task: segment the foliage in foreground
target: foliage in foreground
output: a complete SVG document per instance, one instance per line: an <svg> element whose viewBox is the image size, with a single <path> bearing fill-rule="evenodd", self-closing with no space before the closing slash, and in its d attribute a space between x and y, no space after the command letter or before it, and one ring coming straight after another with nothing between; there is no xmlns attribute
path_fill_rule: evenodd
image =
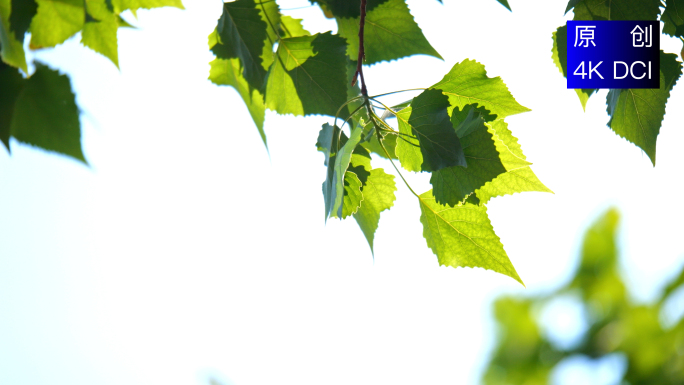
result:
<svg viewBox="0 0 684 385"><path fill-rule="evenodd" d="M674 86L682 74L682 63L678 61L676 54L666 53L660 50L660 89L611 89L606 97L607 111L610 118L607 124L617 135L635 144L647 154L655 167L656 158L656 142L665 113L667 101ZM663 23L663 34L684 39L684 0L569 0L565 12L574 11L574 20L643 20L647 21L660 19ZM567 26L561 26L553 34L552 59L564 77L567 77L566 59L567 55ZM586 104L596 89L575 89L583 108L586 108Z"/></svg>
<svg viewBox="0 0 684 385"><path fill-rule="evenodd" d="M650 305L635 305L629 301L624 282L618 271L618 253L616 243L616 232L619 216L615 210L610 210L595 222L587 232L584 240L580 265L573 278L567 284L548 295L529 298L504 297L496 301L494 310L499 329L497 346L484 378L486 384L524 384L531 385L548 383L551 372L558 363L567 358L579 355L597 359L617 352L626 358L627 368L622 382L634 385L641 384L665 385L684 384L684 319L680 319L674 326L664 327L659 318L665 303L673 292L684 289L684 268L677 278L667 285L655 303ZM547 337L540 325L539 309L557 299L568 295L579 297L588 314L588 330L572 347L560 347Z"/></svg>

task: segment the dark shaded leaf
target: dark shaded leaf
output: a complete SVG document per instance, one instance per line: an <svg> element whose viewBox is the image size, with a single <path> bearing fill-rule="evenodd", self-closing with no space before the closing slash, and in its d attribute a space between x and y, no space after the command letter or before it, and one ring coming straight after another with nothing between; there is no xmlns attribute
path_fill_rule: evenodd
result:
<svg viewBox="0 0 684 385"><path fill-rule="evenodd" d="M663 33L675 37L684 37L684 0L667 0L665 9L661 17L661 21L663 21Z"/></svg>
<svg viewBox="0 0 684 385"><path fill-rule="evenodd" d="M324 11L329 11L334 17L349 18L356 18L360 17L360 0L308 0L313 4L318 3ZM368 0L366 6L366 11L369 12L373 11L377 6L389 0Z"/></svg>
<svg viewBox="0 0 684 385"><path fill-rule="evenodd" d="M508 5L508 0L496 0L510 11L512 11L512 10L509 4Z"/></svg>
<svg viewBox="0 0 684 385"><path fill-rule="evenodd" d="M222 15L219 19L216 31L218 38L218 44L212 47L212 51L219 59L226 59L239 58L243 68L243 76L251 87L261 90L264 86L266 71L272 60L271 56L266 58L266 67L264 63L264 51L271 52L274 41L268 31L270 27L262 17L262 4L254 0L238 0L233 2L224 3ZM273 1L268 4L275 4Z"/></svg>
<svg viewBox="0 0 684 385"><path fill-rule="evenodd" d="M441 90L433 89L427 89L412 101L412 110L408 122L411 127L411 135L417 138L423 160L421 166L421 171L437 171L443 168L453 166L467 166L462 147L448 115L447 110L450 105L448 97L443 94Z"/></svg>
<svg viewBox="0 0 684 385"><path fill-rule="evenodd" d="M454 206L462 202L467 197L501 174L507 172L502 163L493 138L494 130L485 125L486 118L493 119L484 109L466 106L464 110L454 109L452 113L452 122L461 143L468 167L456 166L448 167L433 172L430 181L433 187L433 193L438 203L444 205Z"/></svg>
<svg viewBox="0 0 684 385"><path fill-rule="evenodd" d="M672 89L682 73L682 64L678 62L675 54L667 54L660 50L660 89L611 89L607 97L607 110L610 117L608 125L615 133L640 147L649 157L655 167L656 151L656 142L665 112L666 104Z"/></svg>
<svg viewBox="0 0 684 385"><path fill-rule="evenodd" d="M26 81L16 68L10 66L0 62L0 139L9 152L10 151L9 142L11 131L11 124L14 112L16 101L24 87Z"/></svg>
<svg viewBox="0 0 684 385"><path fill-rule="evenodd" d="M281 39L276 53L277 57L269 72L265 95L266 107L281 114L308 115L317 114L335 116L338 110L345 102L347 93L346 75L345 40L328 32L323 34ZM344 119L348 116L348 111L343 108L338 116Z"/></svg>
<svg viewBox="0 0 684 385"><path fill-rule="evenodd" d="M19 141L45 149L67 155L86 163L81 147L81 139L79 113L71 87L69 79L66 75L61 75L45 66L40 64L36 64L36 71L25 83L24 87L16 101L11 126L11 134Z"/></svg>
<svg viewBox="0 0 684 385"><path fill-rule="evenodd" d="M623 0L617 1L595 0L582 0L574 5L574 20L656 20L659 13L660 0Z"/></svg>
<svg viewBox="0 0 684 385"><path fill-rule="evenodd" d="M38 6L35 0L11 0L11 13L9 19L10 30L13 32L18 41L23 42L25 33L28 31L32 18L36 15Z"/></svg>

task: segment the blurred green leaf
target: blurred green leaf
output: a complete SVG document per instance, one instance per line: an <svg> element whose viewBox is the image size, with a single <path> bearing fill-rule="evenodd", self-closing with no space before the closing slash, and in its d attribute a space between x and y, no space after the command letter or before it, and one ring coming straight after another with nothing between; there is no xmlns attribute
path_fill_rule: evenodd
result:
<svg viewBox="0 0 684 385"><path fill-rule="evenodd" d="M86 164L81 148L81 136L78 110L68 77L38 63L34 74L26 80L23 88L15 102L15 106L10 130L13 137L22 142L72 157Z"/></svg>

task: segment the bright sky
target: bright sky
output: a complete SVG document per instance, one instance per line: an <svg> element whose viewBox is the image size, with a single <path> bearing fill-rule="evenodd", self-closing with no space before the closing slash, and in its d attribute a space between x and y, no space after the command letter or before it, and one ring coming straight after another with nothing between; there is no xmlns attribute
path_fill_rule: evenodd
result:
<svg viewBox="0 0 684 385"><path fill-rule="evenodd" d="M205 384L211 375L230 385L293 384L476 384L495 340L490 301L502 292L535 293L548 291L568 278L577 262L578 243L586 226L610 205L617 205L624 215L621 237L625 270L635 299L646 302L682 262L682 162L684 86L677 86L671 97L657 146L657 168L638 148L615 135L606 127L605 90L591 98L585 113L551 60L551 33L572 15L562 16L567 0L510 0L513 14L494 1L408 1L427 38L446 60L420 56L370 67L365 73L372 94L434 84L456 63L468 58L484 63L490 76L501 76L519 102L533 111L506 119L539 177L556 194L528 193L496 198L488 205L490 218L527 290L508 277L484 270L440 267L423 239L417 200L399 183L395 208L382 214L374 258L354 220L324 222L320 186L325 174L322 155L315 150L317 132L329 118L266 115L270 154L266 152L243 103L231 88L214 86L207 79L211 55L205 43L221 12L221 2L184 0L187 10L163 9L124 15L139 29L119 31L120 72L104 58L80 46L78 37L37 57L70 75L82 113L84 151L91 167L14 142L11 155L0 153L0 383L16 385ZM305 26L312 32L336 29L315 7L284 12L307 20ZM428 190L428 175L411 175L410 181L420 192ZM661 45L666 52L680 52L681 42L662 36ZM307 0L279 1L284 9L309 5ZM375 158L373 164L393 173L389 163Z"/></svg>

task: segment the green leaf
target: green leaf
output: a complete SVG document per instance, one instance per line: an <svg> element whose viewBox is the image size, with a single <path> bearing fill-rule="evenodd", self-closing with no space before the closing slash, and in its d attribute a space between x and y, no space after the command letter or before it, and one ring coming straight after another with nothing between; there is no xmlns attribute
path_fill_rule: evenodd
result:
<svg viewBox="0 0 684 385"><path fill-rule="evenodd" d="M70 37L78 32L84 27L85 17L84 0L37 0L38 4L38 10L32 21L30 29L31 33L31 40L30 45L32 49L49 47L53 47L64 42Z"/></svg>
<svg viewBox="0 0 684 385"><path fill-rule="evenodd" d="M582 247L582 253L580 265L577 273L568 287L578 290L589 303L589 305L597 310L596 315L601 316L618 309L619 303L624 302L626 293L625 287L620 278L618 270L617 228L620 218L619 212L613 207L595 221L587 231Z"/></svg>
<svg viewBox="0 0 684 385"><path fill-rule="evenodd" d="M107 0L109 4L110 1L113 6L114 10L117 14L122 12L126 10L130 10L135 11L139 9L150 9L164 7L173 7L181 9L184 9L181 0Z"/></svg>
<svg viewBox="0 0 684 385"><path fill-rule="evenodd" d="M402 167L409 171L418 172L422 171L423 158L418 138L414 134L412 129L408 121L412 113L412 107L410 106L397 112L396 117L398 121L399 135L397 135L396 151L396 155L399 160Z"/></svg>
<svg viewBox="0 0 684 385"><path fill-rule="evenodd" d="M382 211L390 209L393 205L396 199L395 195L396 187L393 175L386 174L382 168L370 170L370 175L362 190L363 194L363 200L358 211L354 214L354 218L358 224L368 242L372 252L373 252L374 235L379 225L380 215Z"/></svg>
<svg viewBox="0 0 684 385"><path fill-rule="evenodd" d="M243 68L243 76L251 87L261 90L264 86L266 71L272 60L270 53L274 42L269 33L269 24L262 17L262 4L253 0L239 0L223 4L223 12L218 22L216 30L219 44L211 48L217 57L221 59L239 58ZM264 64L264 51L270 52ZM271 7L275 6L275 2L270 1Z"/></svg>
<svg viewBox="0 0 684 385"><path fill-rule="evenodd" d="M440 265L456 267L479 267L494 271L511 277L522 284L521 280L506 253L488 218L486 207L468 204L451 207L440 205L435 200L431 190L419 196L421 215L420 220L423 225L423 234L428 246L437 256Z"/></svg>
<svg viewBox="0 0 684 385"><path fill-rule="evenodd" d="M328 32L323 34L281 39L276 53L277 58L269 71L265 95L266 107L281 114L307 115L316 114L335 116L340 106L345 103L347 91L346 76L345 40ZM342 109L339 117L345 119L348 115L347 109Z"/></svg>
<svg viewBox="0 0 684 385"><path fill-rule="evenodd" d="M11 13L9 19L9 24L10 28L17 40L23 43L25 34L28 30L32 19L36 14L38 5L37 5L36 0L11 0Z"/></svg>
<svg viewBox="0 0 684 385"><path fill-rule="evenodd" d="M119 16L108 10L104 0L86 0L87 11L95 20L86 22L83 28L81 42L86 46L110 59L118 68L118 52L117 33L119 26Z"/></svg>
<svg viewBox="0 0 684 385"><path fill-rule="evenodd" d="M329 195L331 204L330 215L335 216L339 218L343 218L343 204L345 193L344 183L346 174L352 158L352 153L361 139L362 133L362 129L359 127L353 130L349 139L336 154L334 166L333 179ZM356 210L351 207L350 211L355 212Z"/></svg>
<svg viewBox="0 0 684 385"><path fill-rule="evenodd" d="M443 168L453 166L467 166L462 147L447 112L449 105L449 99L439 90L429 88L413 99L411 115L408 120L411 130L411 136L416 137L419 144L422 161L420 171L437 171ZM417 161L417 155L416 156L412 161ZM410 167L415 168L415 164ZM402 163L405 161L400 158Z"/></svg>
<svg viewBox="0 0 684 385"><path fill-rule="evenodd" d="M664 24L662 32L668 35L681 38L684 37L684 0L667 0L664 12L662 13L661 20Z"/></svg>
<svg viewBox="0 0 684 385"><path fill-rule="evenodd" d="M569 0L564 14L566 14L576 6L581 0Z"/></svg>
<svg viewBox="0 0 684 385"><path fill-rule="evenodd" d="M500 77L492 78L487 77L486 71L483 65L473 60L467 59L454 65L448 74L439 82L429 88L440 89L448 97L452 107L462 108L468 104L477 104L501 118L531 110L519 104L513 97Z"/></svg>
<svg viewBox="0 0 684 385"><path fill-rule="evenodd" d="M313 4L318 3L324 11L329 11L334 17L351 18L356 18L360 17L360 0L308 0ZM368 0L366 4L366 11L370 12L380 5L388 0Z"/></svg>
<svg viewBox="0 0 684 385"><path fill-rule="evenodd" d="M552 54L552 58L557 67L567 79L567 26L565 25L558 28L552 35L553 41ZM586 111L586 104L590 96L598 90L594 89L574 89L578 96L584 110Z"/></svg>
<svg viewBox="0 0 684 385"><path fill-rule="evenodd" d="M364 34L365 64L371 64L383 61L388 61L418 54L423 54L432 56L442 59L438 52L431 46L414 20L404 0L388 0L366 13ZM339 34L346 39L348 44L347 53L350 58L354 60L358 58L359 43L358 38L360 18L345 18L337 17Z"/></svg>
<svg viewBox="0 0 684 385"><path fill-rule="evenodd" d="M323 185L323 197L325 204L325 220L330 216L337 218L345 218L357 210L362 198L360 191L367 181L370 169L370 155L362 147L350 142L346 135L336 126L325 123L318 134L316 145L317 149L325 155L324 164L328 167ZM357 144L360 140L362 130L359 128L354 131L352 138Z"/></svg>
<svg viewBox="0 0 684 385"><path fill-rule="evenodd" d="M11 29L10 23L11 11L11 4L10 0L0 0L0 56L2 57L2 61L14 67L21 69L26 73L28 72L25 54L22 43L23 39L19 40L16 35Z"/></svg>
<svg viewBox="0 0 684 385"><path fill-rule="evenodd" d="M303 28L302 23L302 19L296 19L286 15L280 16L280 23L281 37L294 37L311 35L310 32Z"/></svg>
<svg viewBox="0 0 684 385"><path fill-rule="evenodd" d="M493 138L494 130L485 125L486 112L481 108L475 108L467 105L464 110L454 109L452 113L452 121L462 146L468 167L456 166L449 167L433 172L430 181L433 187L433 194L439 204L454 206L464 201L465 198L501 174L507 172L502 163Z"/></svg>
<svg viewBox="0 0 684 385"><path fill-rule="evenodd" d="M361 143L361 144L365 149L378 155L383 158L387 159L387 156L383 150L376 136L374 135L369 139L371 140ZM399 140L397 135L389 134L385 136L384 135L383 144L389 154L391 159L398 159L396 154L397 142Z"/></svg>
<svg viewBox="0 0 684 385"><path fill-rule="evenodd" d="M265 108L263 96L258 90L249 87L247 82L242 75L242 73L239 59L217 59L210 63L210 71L209 80L218 85L227 85L233 87L239 94L243 100L258 130L262 140L268 150L267 139L264 130Z"/></svg>
<svg viewBox="0 0 684 385"><path fill-rule="evenodd" d="M593 0L582 0L574 5L574 20L656 20L659 13L660 0L623 0L619 1Z"/></svg>
<svg viewBox="0 0 684 385"><path fill-rule="evenodd" d="M344 189L342 202L338 212L332 211L331 217L342 219L344 219L357 212L363 199L363 196L361 191L362 187L362 183L358 177L354 172L348 171L344 173L343 183Z"/></svg>
<svg viewBox="0 0 684 385"><path fill-rule="evenodd" d="M553 193L536 176L529 166L517 140L512 134L503 120L497 120L490 123L485 123L494 134L495 144L501 160L507 172L501 174L491 181L487 183L482 187L474 192L482 204L486 203L493 197L500 196L529 191L546 192Z"/></svg>
<svg viewBox="0 0 684 385"><path fill-rule="evenodd" d="M607 97L607 111L611 118L607 124L615 133L640 147L649 157L655 167L656 151L656 142L664 115L666 104L672 89L682 73L682 64L678 62L676 54L667 54L660 50L660 86L659 90L649 89L611 89Z"/></svg>
<svg viewBox="0 0 684 385"><path fill-rule="evenodd" d="M16 101L22 90L26 81L16 68L10 66L0 62L0 89L3 92L0 92L0 139L9 152L10 151L9 140L11 133L11 124L14 112Z"/></svg>
<svg viewBox="0 0 684 385"><path fill-rule="evenodd" d="M508 5L508 0L496 0L510 11L512 11L512 10L509 4Z"/></svg>
<svg viewBox="0 0 684 385"><path fill-rule="evenodd" d="M72 91L69 78L38 63L34 74L26 81L23 89L16 100L11 126L11 134L19 141L45 149L67 155L86 163L81 148L81 138L78 107L75 102L75 97Z"/></svg>
<svg viewBox="0 0 684 385"><path fill-rule="evenodd" d="M324 165L327 166L326 179L323 183L322 188L324 197L325 211L325 220L331 215L332 208L337 193L335 183L336 176L335 171L337 155L341 147L345 145L348 139L344 133L336 126L332 126L327 123L324 123L319 133L316 145L318 150L324 153Z"/></svg>

